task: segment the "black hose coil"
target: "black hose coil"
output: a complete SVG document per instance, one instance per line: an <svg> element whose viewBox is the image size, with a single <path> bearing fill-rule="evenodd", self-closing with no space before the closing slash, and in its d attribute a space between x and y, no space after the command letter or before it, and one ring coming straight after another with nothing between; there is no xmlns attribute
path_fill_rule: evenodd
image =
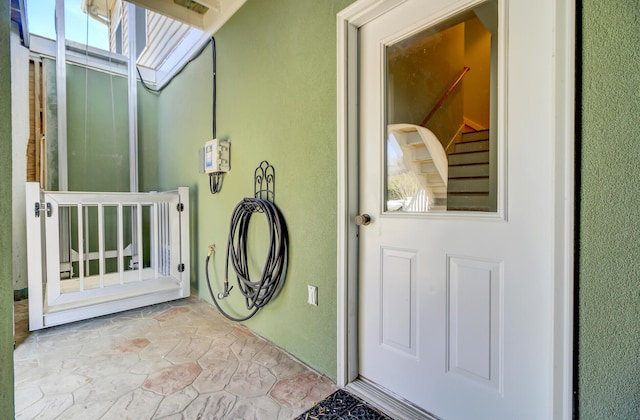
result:
<svg viewBox="0 0 640 420"><path fill-rule="evenodd" d="M239 289L244 298L247 310L252 311L246 317L236 318L226 313L219 305L210 283L208 265L210 254L206 258L205 267L207 284L214 303L223 315L234 321L243 321L252 317L257 311L268 303L281 286L286 276L288 260L288 233L284 217L275 204L268 200L257 198L246 197L236 205L231 217L229 234L227 242L227 251L225 267L225 293L228 293L229 264L230 260L236 275ZM260 281L251 281L248 262L247 243L249 225L251 217L256 213L263 213L267 219L270 239L267 256Z"/></svg>

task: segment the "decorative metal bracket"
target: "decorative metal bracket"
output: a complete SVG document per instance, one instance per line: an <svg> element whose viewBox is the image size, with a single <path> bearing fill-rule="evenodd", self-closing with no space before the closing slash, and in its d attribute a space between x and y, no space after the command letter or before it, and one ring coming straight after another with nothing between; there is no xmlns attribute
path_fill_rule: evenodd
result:
<svg viewBox="0 0 640 420"><path fill-rule="evenodd" d="M275 204L275 168L264 159L256 169L254 173L254 197L257 198L267 200Z"/></svg>

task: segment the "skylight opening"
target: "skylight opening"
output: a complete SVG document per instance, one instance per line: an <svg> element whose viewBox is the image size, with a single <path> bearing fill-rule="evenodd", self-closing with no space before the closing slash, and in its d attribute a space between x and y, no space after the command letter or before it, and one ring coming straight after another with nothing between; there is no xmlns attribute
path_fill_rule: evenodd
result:
<svg viewBox="0 0 640 420"><path fill-rule="evenodd" d="M65 39L84 45L88 45L105 51L109 51L109 33L107 25L103 22L89 16L83 12L82 5L82 0L65 0ZM56 40L55 13L55 1L49 0L30 0L27 7L27 11L30 34L36 35L51 40Z"/></svg>

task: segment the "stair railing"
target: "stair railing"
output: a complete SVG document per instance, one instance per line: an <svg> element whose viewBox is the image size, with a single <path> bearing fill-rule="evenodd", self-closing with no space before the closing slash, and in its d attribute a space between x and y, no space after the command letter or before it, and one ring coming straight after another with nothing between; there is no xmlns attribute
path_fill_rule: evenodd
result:
<svg viewBox="0 0 640 420"><path fill-rule="evenodd" d="M441 97L434 106L429 113L419 125L425 128L427 123L440 108L443 103L454 90L462 80L465 75L471 69L465 66L454 82L450 86L447 90Z"/></svg>

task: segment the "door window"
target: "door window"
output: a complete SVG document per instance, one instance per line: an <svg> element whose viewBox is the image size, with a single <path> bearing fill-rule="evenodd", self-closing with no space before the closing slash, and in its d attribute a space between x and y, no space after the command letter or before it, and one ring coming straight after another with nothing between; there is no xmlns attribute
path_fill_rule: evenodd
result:
<svg viewBox="0 0 640 420"><path fill-rule="evenodd" d="M497 37L497 8L495 1L487 3L386 47L386 127L385 198L384 209L388 212L426 212L471 211L495 212L497 207L496 132L495 86Z"/></svg>

